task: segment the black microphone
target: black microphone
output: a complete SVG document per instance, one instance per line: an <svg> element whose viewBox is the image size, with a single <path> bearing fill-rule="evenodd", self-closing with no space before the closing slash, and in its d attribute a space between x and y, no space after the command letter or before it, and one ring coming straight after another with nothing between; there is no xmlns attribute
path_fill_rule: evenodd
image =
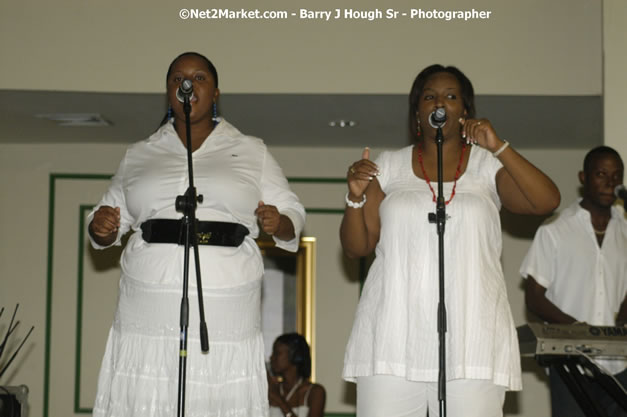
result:
<svg viewBox="0 0 627 417"><path fill-rule="evenodd" d="M614 192L615 196L621 199L627 203L627 188L622 184L615 186Z"/></svg>
<svg viewBox="0 0 627 417"><path fill-rule="evenodd" d="M176 96L179 101L183 103L185 102L185 98L189 98L187 99L190 100L193 98L193 84L191 80L187 79L183 80L176 92Z"/></svg>
<svg viewBox="0 0 627 417"><path fill-rule="evenodd" d="M428 121L431 127L436 128L440 128L444 126L447 120L446 111L444 108L437 108L437 109L433 111L430 115L428 119Z"/></svg>

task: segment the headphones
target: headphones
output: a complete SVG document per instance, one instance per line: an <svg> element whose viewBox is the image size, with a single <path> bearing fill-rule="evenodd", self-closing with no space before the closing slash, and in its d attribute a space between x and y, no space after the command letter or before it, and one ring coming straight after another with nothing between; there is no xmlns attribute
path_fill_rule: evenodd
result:
<svg viewBox="0 0 627 417"><path fill-rule="evenodd" d="M289 347L289 356L290 362L297 366L302 364L306 360L303 354L306 350L308 346L305 346L306 341L302 337L297 337L291 340Z"/></svg>

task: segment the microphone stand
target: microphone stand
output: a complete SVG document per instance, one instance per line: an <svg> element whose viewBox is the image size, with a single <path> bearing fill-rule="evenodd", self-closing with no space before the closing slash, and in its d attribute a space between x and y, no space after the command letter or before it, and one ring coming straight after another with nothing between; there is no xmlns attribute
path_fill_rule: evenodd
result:
<svg viewBox="0 0 627 417"><path fill-rule="evenodd" d="M436 213L428 213L428 221L436 225L438 237L439 287L439 299L437 315L437 322L439 341L439 366L438 389L438 397L440 413L440 417L446 417L446 341L445 336L447 329L447 316L445 302L444 248L444 240L445 224L447 219L445 202L443 190L443 153L442 149L443 141L442 126L438 125L436 134L437 158L438 193L436 203Z"/></svg>
<svg viewBox="0 0 627 417"><path fill-rule="evenodd" d="M208 335L204 311L203 295L200 271L199 253L197 235L197 221L195 213L198 203L202 203L203 195L197 195L194 185L191 132L190 123L190 114L191 110L190 97L187 93L184 97L183 107L185 116L189 185L185 193L176 197L175 206L176 210L183 213L182 223L184 236L184 258L183 291L180 310L180 339L179 362L177 417L185 416L185 397L188 331L189 317L188 283L189 279L189 260L190 246L193 246L194 252L199 308L201 350L206 354L209 350Z"/></svg>

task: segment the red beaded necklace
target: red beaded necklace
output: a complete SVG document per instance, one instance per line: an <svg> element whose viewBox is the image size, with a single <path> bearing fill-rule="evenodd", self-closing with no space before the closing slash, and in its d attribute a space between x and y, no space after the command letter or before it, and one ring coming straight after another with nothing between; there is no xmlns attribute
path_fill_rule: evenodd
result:
<svg viewBox="0 0 627 417"><path fill-rule="evenodd" d="M454 182L451 195L449 199L444 203L447 205L449 204L455 195L456 185L459 178L461 174L461 169L466 148L466 143L462 143L462 149L460 159L455 173ZM429 178L424 167L422 155L422 142L418 142L418 159L424 178L432 193L433 197L433 202L436 202L436 195Z"/></svg>

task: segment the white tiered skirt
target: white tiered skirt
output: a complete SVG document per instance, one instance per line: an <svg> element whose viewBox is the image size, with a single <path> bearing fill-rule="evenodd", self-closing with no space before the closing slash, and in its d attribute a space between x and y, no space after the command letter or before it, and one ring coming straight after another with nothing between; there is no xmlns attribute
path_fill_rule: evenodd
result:
<svg viewBox="0 0 627 417"><path fill-rule="evenodd" d="M110 331L98 383L98 391L93 412L93 417L172 417L177 415L177 403L180 332L179 317L181 289L151 285L123 275L120 284L119 304L114 322ZM198 302L195 289L189 288L190 317L188 344L185 415L191 417L264 417L268 416L267 383L264 361L264 349L260 326L260 307L261 279L232 288L204 290L205 315L209 334L209 354L201 353L199 338Z"/></svg>

